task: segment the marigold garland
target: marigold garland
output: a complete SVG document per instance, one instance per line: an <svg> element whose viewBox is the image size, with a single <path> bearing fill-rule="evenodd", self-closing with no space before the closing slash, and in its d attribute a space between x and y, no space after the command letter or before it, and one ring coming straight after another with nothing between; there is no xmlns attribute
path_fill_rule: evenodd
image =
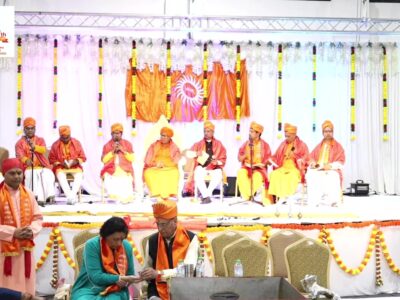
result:
<svg viewBox="0 0 400 300"><path fill-rule="evenodd" d="M131 72L132 76L131 77L132 81L132 85L131 106L131 114L132 128L131 135L134 136L136 135L136 129L135 131L136 125L136 114L137 110L136 103L136 99L137 79L137 56L136 41L134 40L132 41L131 60Z"/></svg>
<svg viewBox="0 0 400 300"><path fill-rule="evenodd" d="M98 85L99 83L98 92L98 135L100 136L104 135L102 133L103 113L103 40L99 38L98 47L99 56L98 59Z"/></svg>
<svg viewBox="0 0 400 300"><path fill-rule="evenodd" d="M166 73L166 117L168 121L169 123L171 119L171 66L172 62L171 55L171 43L169 40L167 43L167 54Z"/></svg>
<svg viewBox="0 0 400 300"><path fill-rule="evenodd" d="M383 75L382 80L383 100L383 138L384 142L389 140L388 131L388 102L387 104L388 96L387 73L388 67L387 58L386 47L382 45L383 55Z"/></svg>
<svg viewBox="0 0 400 300"><path fill-rule="evenodd" d="M69 254L67 250L63 240L62 235L59 229L55 229L55 234L57 235L56 239L57 241L62 254L71 268L75 269L76 267L75 263Z"/></svg>
<svg viewBox="0 0 400 300"><path fill-rule="evenodd" d="M242 92L241 83L241 50L240 45L237 45L236 50L236 132L239 133L240 131L241 111L241 96Z"/></svg>
<svg viewBox="0 0 400 300"><path fill-rule="evenodd" d="M204 230L203 232L198 233L198 237L200 244L200 248L202 249L203 253L202 253L204 258L205 257L204 254L205 251L210 262L214 261L213 260L212 251L207 237Z"/></svg>
<svg viewBox="0 0 400 300"><path fill-rule="evenodd" d="M57 239L56 239L53 244L53 259L52 274L52 278L50 282L50 284L55 290L57 287L59 277L58 266L58 249L59 251L58 243Z"/></svg>
<svg viewBox="0 0 400 300"><path fill-rule="evenodd" d="M384 236L382 231L379 231L381 247L383 255L387 262L391 270L398 275L400 275L400 270L396 265L393 260L388 250L387 244L386 244Z"/></svg>
<svg viewBox="0 0 400 300"><path fill-rule="evenodd" d="M208 52L207 43L204 43L203 48L203 102L202 106L203 116L203 120L204 122L208 120L208 58L209 54Z"/></svg>
<svg viewBox="0 0 400 300"><path fill-rule="evenodd" d="M57 104L58 80L58 40L54 38L53 45L53 114L54 118L53 123L53 129L57 129Z"/></svg>
<svg viewBox="0 0 400 300"><path fill-rule="evenodd" d="M137 247L130 234L128 234L127 239L129 243L130 243L132 247L133 253L138 262L142 265L144 264L144 259Z"/></svg>
<svg viewBox="0 0 400 300"><path fill-rule="evenodd" d="M351 275L357 275L361 273L365 268L369 261L372 255L372 251L374 250L376 241L376 237L378 233L378 231L377 227L372 228L372 232L369 243L367 249L367 250L362 261L358 267L356 268L350 268L344 264L344 263L342 259L338 253L333 243L332 239L328 230L326 229L323 230L325 235L325 239L324 240L328 245L331 251L331 253L339 267L345 272Z"/></svg>
<svg viewBox="0 0 400 300"><path fill-rule="evenodd" d="M36 270L40 269L43 265L47 258L52 248L56 236L55 232L56 228L53 228L53 229L50 234L49 239L46 245L44 250L36 264Z"/></svg>
<svg viewBox="0 0 400 300"><path fill-rule="evenodd" d="M21 37L18 37L17 40L17 107L16 111L17 117L17 131L16 133L18 136L22 134L22 41Z"/></svg>
<svg viewBox="0 0 400 300"><path fill-rule="evenodd" d="M376 236L375 249L375 284L377 287L382 286L383 286L383 280L381 274L381 248L380 235L381 237L380 230Z"/></svg>
<svg viewBox="0 0 400 300"><path fill-rule="evenodd" d="M351 139L353 142L356 138L355 131L356 116L355 95L355 67L356 63L355 48L353 45L351 48L351 62L350 83L350 95L351 113L350 117L351 123Z"/></svg>
<svg viewBox="0 0 400 300"><path fill-rule="evenodd" d="M317 84L317 80L316 82L317 74L317 49L315 45L313 45L312 50L312 54L313 70L312 74L313 86L313 97L312 101L313 111L313 120L312 129L314 133L316 130L316 102Z"/></svg>
<svg viewBox="0 0 400 300"><path fill-rule="evenodd" d="M281 139L283 135L282 134L282 75L283 59L282 44L278 44L278 78L277 83L278 103L277 111L278 131L278 139Z"/></svg>
<svg viewBox="0 0 400 300"><path fill-rule="evenodd" d="M272 227L268 226L264 228L262 236L260 242L262 244L265 246L268 246L269 239L271 235L271 228Z"/></svg>

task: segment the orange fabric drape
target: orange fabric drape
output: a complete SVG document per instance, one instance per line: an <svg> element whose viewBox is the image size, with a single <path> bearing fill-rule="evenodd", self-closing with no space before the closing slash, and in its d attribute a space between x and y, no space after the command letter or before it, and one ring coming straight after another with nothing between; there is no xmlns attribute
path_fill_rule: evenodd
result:
<svg viewBox="0 0 400 300"><path fill-rule="evenodd" d="M196 87L202 87L202 75L196 75L192 70L192 66L187 66L185 72L177 71L172 72L171 77L172 82L171 87L172 121L183 122L190 122L194 120L202 120L203 116L201 109L203 100ZM156 122L162 114L166 115L166 77L165 72L159 70L159 66L155 64L152 73L147 66L143 71L137 71L136 103L137 111L137 119L150 122ZM221 63L214 63L213 71L208 73L208 113L209 119L235 119L236 91L236 73L224 72ZM248 79L246 67L246 61L241 61L241 80L242 98L241 115L247 118L250 114L249 100L248 93ZM126 79L125 98L127 116L131 116L131 93L132 89L131 76L131 70L128 70ZM199 101L194 103L186 101L181 94L186 94L190 98L194 98L198 97ZM182 85L180 80L186 78L186 84Z"/></svg>

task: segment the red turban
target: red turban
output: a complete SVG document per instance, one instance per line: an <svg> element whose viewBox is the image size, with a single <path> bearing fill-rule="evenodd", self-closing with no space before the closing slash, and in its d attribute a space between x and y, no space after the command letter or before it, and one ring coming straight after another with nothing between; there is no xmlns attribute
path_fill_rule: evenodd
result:
<svg viewBox="0 0 400 300"><path fill-rule="evenodd" d="M327 127L331 128L333 130L334 128L333 123L331 121L327 120L323 122L322 126L322 130L323 130Z"/></svg>
<svg viewBox="0 0 400 300"><path fill-rule="evenodd" d="M284 126L284 131L290 133L297 134L297 127L288 123L285 123Z"/></svg>
<svg viewBox="0 0 400 300"><path fill-rule="evenodd" d="M252 122L250 126L250 128L260 133L260 135L263 131L264 127L261 125L255 122Z"/></svg>
<svg viewBox="0 0 400 300"><path fill-rule="evenodd" d="M213 123L209 121L205 121L204 124L204 129L210 129L214 131L215 127Z"/></svg>
<svg viewBox="0 0 400 300"><path fill-rule="evenodd" d="M156 203L152 205L153 210L153 214L155 218L170 219L175 218L177 215L177 206L175 201L169 200L165 200Z"/></svg>
<svg viewBox="0 0 400 300"><path fill-rule="evenodd" d="M163 127L160 132L161 135L165 135L171 138L172 136L173 138L174 133L172 129L168 127Z"/></svg>
<svg viewBox="0 0 400 300"><path fill-rule="evenodd" d="M32 127L36 126L36 122L35 119L32 118L32 117L28 117L24 119L23 126L26 127Z"/></svg>
<svg viewBox="0 0 400 300"><path fill-rule="evenodd" d="M111 126L111 130L112 134L114 132L121 132L122 134L123 130L123 125L120 123L116 123Z"/></svg>
<svg viewBox="0 0 400 300"><path fill-rule="evenodd" d="M70 127L68 126L60 126L59 129L59 135L62 136L66 137L70 136L71 132Z"/></svg>
<svg viewBox="0 0 400 300"><path fill-rule="evenodd" d="M19 159L15 158L7 158L9 159L5 159L2 164L2 173L5 174L10 170L16 168L23 170L23 168L22 164Z"/></svg>

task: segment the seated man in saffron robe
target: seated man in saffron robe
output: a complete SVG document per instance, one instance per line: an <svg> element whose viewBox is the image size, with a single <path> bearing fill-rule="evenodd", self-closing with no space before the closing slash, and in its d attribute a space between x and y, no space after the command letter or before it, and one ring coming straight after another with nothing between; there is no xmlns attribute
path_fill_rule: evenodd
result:
<svg viewBox="0 0 400 300"><path fill-rule="evenodd" d="M214 137L214 133L215 125L209 121L205 121L204 124L204 138L192 146L190 150L196 153L196 158L203 157L205 153L208 157L206 161L202 163L200 163L198 158L195 162L185 186L185 191L193 195L194 183L195 182L202 196L202 204L206 204L211 203L211 197L214 190L221 182L223 178L223 168L226 162L226 150L222 143ZM205 180L207 176L210 180L207 188Z"/></svg>
<svg viewBox="0 0 400 300"><path fill-rule="evenodd" d="M315 206L322 204L333 206L336 206L342 198L342 171L345 160L345 155L343 147L334 139L333 135L334 127L331 121L327 120L322 125L323 140L315 148L310 155L310 164L306 175L308 198L308 204Z"/></svg>
<svg viewBox="0 0 400 300"><path fill-rule="evenodd" d="M144 269L140 274L141 278L149 281L147 298L153 300L157 299L168 300L169 296L168 286L164 279L169 277L176 276L177 272L176 268L180 259L186 264L191 264L195 266L198 258L199 248L199 242L197 236L192 232L185 229L182 225L177 222L177 209L176 202L169 200L164 200L153 205L153 214L156 220L158 232L150 236L146 245Z"/></svg>
<svg viewBox="0 0 400 300"><path fill-rule="evenodd" d="M35 295L36 283L36 277L34 253L34 239L39 233L42 228L42 222L43 218L38 205L32 192L22 184L23 178L23 166L19 159L15 158L11 158L3 160L2 169L4 176L4 180L0 185L0 249L1 253L0 258L0 287L11 289L32 295Z"/></svg>
<svg viewBox="0 0 400 300"><path fill-rule="evenodd" d="M244 143L239 150L238 159L242 166L238 173L237 178L239 190L243 199L248 200L252 199L254 195L262 186L264 183L264 190L262 194L263 203L266 204L266 200L268 188L267 163L271 156L271 151L268 143L261 139L261 135L263 131L263 126L253 121L250 126L249 135L249 140Z"/></svg>
<svg viewBox="0 0 400 300"><path fill-rule="evenodd" d="M134 276L134 271L133 252L132 247L126 239L129 232L128 227L123 219L118 217L112 217L105 222L100 229L100 235L89 239L85 244L80 272L74 284L72 291L71 299L98 300L130 300L128 286L133 283L141 282L139 276Z"/></svg>
<svg viewBox="0 0 400 300"><path fill-rule="evenodd" d="M270 183L268 192L270 195L274 195L278 198L285 198L294 194L295 194L299 184L304 176L306 165L308 161L309 153L307 145L302 141L301 141L297 135L297 127L290 124L285 124L284 128L286 140L282 142L271 159L272 163L276 166L274 171L270 172Z"/></svg>
<svg viewBox="0 0 400 300"><path fill-rule="evenodd" d="M181 157L180 151L177 145L173 142L172 138L174 133L172 129L168 127L163 127L160 132L160 139L150 145L145 157L144 166L144 180L150 192L151 197L159 197L163 199L166 199L171 196L177 196L178 192L179 176L178 163Z"/></svg>
<svg viewBox="0 0 400 300"><path fill-rule="evenodd" d="M29 117L23 121L24 131L25 135L18 140L15 146L16 157L23 163L25 179L25 184L29 189L33 191L36 198L39 204L43 204L47 202L53 202L55 197L55 188L54 190L55 177L48 159L45 155L46 151L46 145L44 139L35 135L36 129L36 122L33 118Z"/></svg>
<svg viewBox="0 0 400 300"><path fill-rule="evenodd" d="M59 133L60 137L52 146L49 155L49 161L53 166L53 170L61 187L65 194L68 204L73 204L76 202L77 194L81 186L83 178L83 174L82 163L86 161L86 157L80 142L76 139L71 137L71 131L69 126L59 126ZM74 180L71 188L68 183L67 178L68 173L73 176Z"/></svg>
<svg viewBox="0 0 400 300"><path fill-rule="evenodd" d="M111 140L104 145L102 153L102 161L105 165L101 171L101 176L104 180L104 185L109 198L120 201L123 203L128 203L132 202L134 197L133 193L134 181L134 176L132 164L134 157L132 144L128 141L122 138L123 131L123 127L121 123L116 123L111 126Z"/></svg>

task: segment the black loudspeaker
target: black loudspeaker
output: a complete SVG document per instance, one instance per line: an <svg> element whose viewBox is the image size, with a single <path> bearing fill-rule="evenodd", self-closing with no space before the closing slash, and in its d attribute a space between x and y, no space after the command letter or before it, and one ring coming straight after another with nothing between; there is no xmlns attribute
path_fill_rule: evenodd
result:
<svg viewBox="0 0 400 300"><path fill-rule="evenodd" d="M369 185L368 183L364 183L363 180L358 180L354 183L351 183L351 191L350 196L368 196L369 194Z"/></svg>
<svg viewBox="0 0 400 300"><path fill-rule="evenodd" d="M234 197L235 196L236 178L237 177L227 177L227 179L228 185L224 185L224 196L230 197ZM240 196L239 190L238 192L238 196Z"/></svg>
<svg viewBox="0 0 400 300"><path fill-rule="evenodd" d="M190 299L205 300L216 299L214 300L240 299L262 300L275 299L306 299L302 294L291 285L288 281L281 277L259 277L249 278L223 277L185 278L173 277L171 280L170 292L171 300L185 300Z"/></svg>

